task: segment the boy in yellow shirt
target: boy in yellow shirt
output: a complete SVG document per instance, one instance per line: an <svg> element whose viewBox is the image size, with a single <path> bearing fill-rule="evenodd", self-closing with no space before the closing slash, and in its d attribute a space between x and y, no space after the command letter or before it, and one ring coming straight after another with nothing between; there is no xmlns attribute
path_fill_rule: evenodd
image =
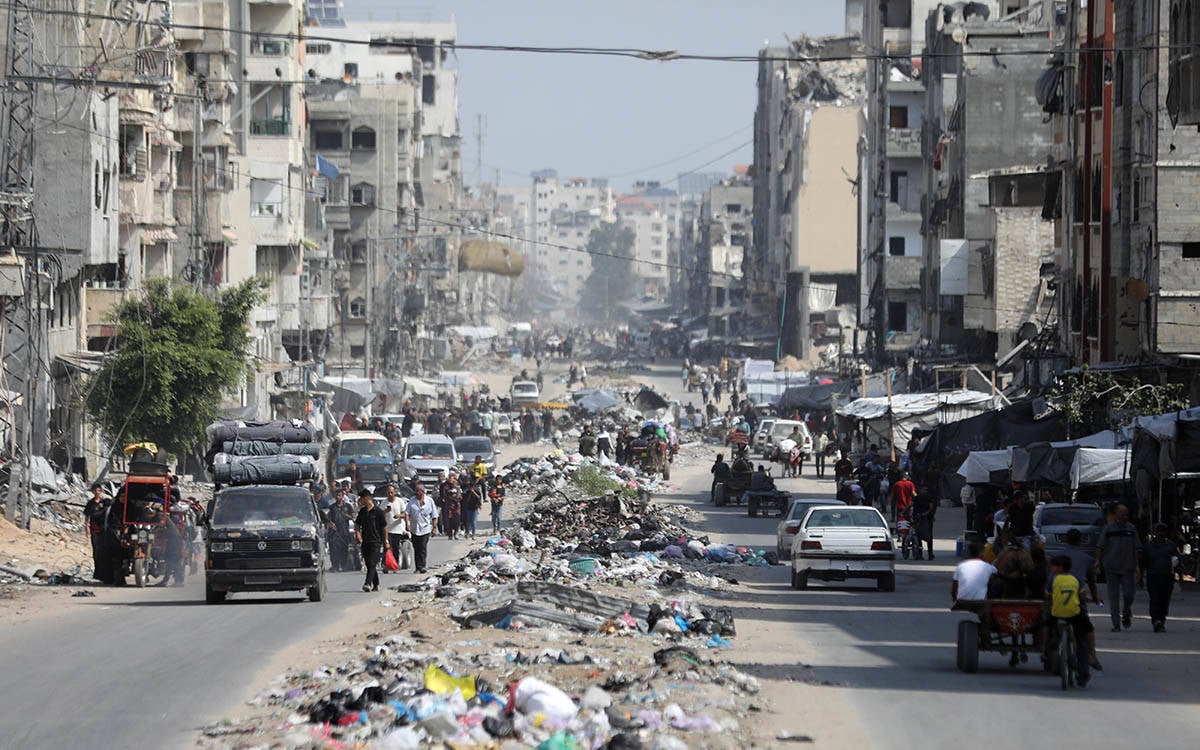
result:
<svg viewBox="0 0 1200 750"><path fill-rule="evenodd" d="M1049 639L1051 621L1062 619L1074 630L1077 646L1078 686L1085 687L1090 677L1090 667L1103 670L1095 654L1095 632L1086 610L1086 591L1077 577L1071 573L1072 562L1070 556L1058 555L1050 560L1051 574L1047 585L1050 602L1050 618L1045 625L1043 639L1043 656Z"/></svg>

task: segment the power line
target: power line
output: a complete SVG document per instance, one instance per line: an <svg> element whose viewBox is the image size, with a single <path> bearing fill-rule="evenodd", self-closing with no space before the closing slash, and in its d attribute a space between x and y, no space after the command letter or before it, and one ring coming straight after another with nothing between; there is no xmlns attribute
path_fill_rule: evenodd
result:
<svg viewBox="0 0 1200 750"><path fill-rule="evenodd" d="M778 62L808 62L890 61L912 57L881 53L815 54L780 55L776 54L724 54L679 52L678 50L620 47L514 45L493 43L462 43L455 41L444 41L441 46L456 51L468 51L627 58L655 62L691 61L741 63ZM429 46L414 40L378 39L366 40L327 35L268 32L212 25L172 23L166 28L194 31L205 31L293 42L324 42L380 48L418 50ZM922 53L929 58L1046 56L1056 49L1034 50L994 50L990 49ZM1191 50L1191 44L1155 44L1117 47L1088 46L1086 52L1151 52L1159 50ZM127 21L121 17L100 13L44 8L30 9L30 13L78 18L90 21ZM161 21L137 21L138 25L164 26ZM0 7L12 9L12 3L0 3Z"/></svg>

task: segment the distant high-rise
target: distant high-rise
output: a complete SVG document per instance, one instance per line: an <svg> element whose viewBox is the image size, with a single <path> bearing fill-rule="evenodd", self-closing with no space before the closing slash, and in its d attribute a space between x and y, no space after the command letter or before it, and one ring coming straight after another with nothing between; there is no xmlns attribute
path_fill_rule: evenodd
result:
<svg viewBox="0 0 1200 750"><path fill-rule="evenodd" d="M307 0L307 14L308 18L316 21L320 26L333 27L345 27L344 0Z"/></svg>

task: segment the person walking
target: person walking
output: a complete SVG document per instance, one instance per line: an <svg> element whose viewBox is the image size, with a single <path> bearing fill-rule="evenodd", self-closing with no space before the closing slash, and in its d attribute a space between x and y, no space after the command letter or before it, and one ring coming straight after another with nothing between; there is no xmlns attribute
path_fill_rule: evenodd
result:
<svg viewBox="0 0 1200 750"><path fill-rule="evenodd" d="M925 542L929 561L934 559L933 542L933 528L936 514L937 504L936 498L929 490L928 486L923 485L913 497L911 504L914 529L917 535L918 544L915 551L915 558L919 560L922 558L920 543ZM901 482L908 481L906 474Z"/></svg>
<svg viewBox="0 0 1200 750"><path fill-rule="evenodd" d="M409 567L405 562L410 562L411 554L406 511L407 503L399 497L395 485L389 483L386 488L386 503L385 510L388 520L387 533L388 545L401 570ZM385 573L391 572L385 569Z"/></svg>
<svg viewBox="0 0 1200 750"><path fill-rule="evenodd" d="M458 475L452 472L440 488L441 498L441 519L442 530L450 540L456 539L460 528L462 507L462 488L459 482Z"/></svg>
<svg viewBox="0 0 1200 750"><path fill-rule="evenodd" d="M817 478L823 478L826 466L826 453L829 443L828 439L822 430L818 430L812 435L812 440L814 464L814 470Z"/></svg>
<svg viewBox="0 0 1200 750"><path fill-rule="evenodd" d="M506 493L503 477L496 476L488 493L491 515L492 529L493 533L498 534L502 532L502 511Z"/></svg>
<svg viewBox="0 0 1200 750"><path fill-rule="evenodd" d="M468 482L464 488L462 499L462 521L464 538L474 539L476 535L477 516L482 506L483 496L483 491L486 481L486 474L482 476L470 476Z"/></svg>
<svg viewBox="0 0 1200 750"><path fill-rule="evenodd" d="M1154 528L1152 537L1144 543L1142 550L1142 562L1145 578L1144 584L1149 600L1149 613L1154 632L1164 632L1174 585L1174 570L1178 559L1179 549L1177 542L1168 536L1168 527L1163 523L1157 523Z"/></svg>
<svg viewBox="0 0 1200 750"><path fill-rule="evenodd" d="M364 489L359 492L359 510L355 522L355 537L361 548L362 557L366 570L366 575L363 587L363 592L379 591L379 575L378 570L383 554L383 548L387 538L387 519L383 510L376 505L371 492Z"/></svg>
<svg viewBox="0 0 1200 750"><path fill-rule="evenodd" d="M410 532L412 537L415 573L422 574L427 573L428 543L434 527L434 523L438 516L437 506L427 497L423 485L416 481L413 486L414 490L414 497L409 500L406 513Z"/></svg>
<svg viewBox="0 0 1200 750"><path fill-rule="evenodd" d="M1136 527L1128 521L1128 508L1119 504L1114 511L1113 518L1102 530L1099 542L1098 556L1107 581L1108 595L1113 632L1119 632L1122 628L1129 629L1132 624L1132 607L1135 595L1135 584L1139 576L1138 556L1141 546Z"/></svg>

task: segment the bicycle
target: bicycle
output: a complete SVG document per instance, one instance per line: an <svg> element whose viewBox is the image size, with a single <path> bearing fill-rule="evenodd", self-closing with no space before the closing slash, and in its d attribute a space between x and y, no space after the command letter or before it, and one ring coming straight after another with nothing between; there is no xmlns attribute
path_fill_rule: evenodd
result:
<svg viewBox="0 0 1200 750"><path fill-rule="evenodd" d="M900 540L899 548L900 547L902 558L907 560L911 556L915 558L919 552L919 541L907 513L902 513L898 519L896 525L896 533Z"/></svg>
<svg viewBox="0 0 1200 750"><path fill-rule="evenodd" d="M1055 631L1057 639L1055 647L1051 652L1051 661L1048 665L1050 671L1059 675L1062 690L1067 690L1072 687L1084 687L1090 676L1081 672L1081 664L1086 664L1089 658L1087 642L1078 640L1074 629L1068 620L1061 618L1055 618Z"/></svg>

